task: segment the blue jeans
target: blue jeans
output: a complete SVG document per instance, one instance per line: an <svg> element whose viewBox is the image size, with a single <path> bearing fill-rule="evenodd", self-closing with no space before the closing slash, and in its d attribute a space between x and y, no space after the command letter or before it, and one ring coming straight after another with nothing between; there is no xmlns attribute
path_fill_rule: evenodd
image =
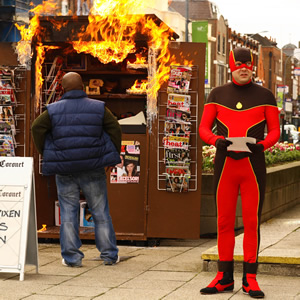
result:
<svg viewBox="0 0 300 300"><path fill-rule="evenodd" d="M116 239L114 230L109 212L109 208L107 196L106 178L105 169L102 170L82 172L82 173L66 175L56 175L56 183L61 216L60 238L61 252L62 256L68 264L75 265L79 265L84 255L79 249L82 244L79 235L79 209L80 189L84 195L91 212L95 226L95 240L97 249L101 252L100 256L103 261L114 262L118 259L118 249L116 245Z"/></svg>

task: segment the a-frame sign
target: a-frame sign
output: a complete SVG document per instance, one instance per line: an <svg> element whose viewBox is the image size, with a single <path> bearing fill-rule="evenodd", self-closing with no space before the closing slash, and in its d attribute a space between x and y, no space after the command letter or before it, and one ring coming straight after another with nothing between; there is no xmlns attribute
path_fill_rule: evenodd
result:
<svg viewBox="0 0 300 300"><path fill-rule="evenodd" d="M38 272L38 249L36 219L36 208L34 183L33 162L33 157L0 157L0 272L9 273L20 273L20 281L24 280L24 272L25 264L31 264L36 266L36 272Z"/></svg>

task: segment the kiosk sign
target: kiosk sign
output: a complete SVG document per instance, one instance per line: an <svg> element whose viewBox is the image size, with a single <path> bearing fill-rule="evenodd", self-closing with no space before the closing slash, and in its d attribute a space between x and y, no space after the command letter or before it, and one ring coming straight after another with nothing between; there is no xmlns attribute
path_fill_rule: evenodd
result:
<svg viewBox="0 0 300 300"><path fill-rule="evenodd" d="M25 263L35 264L38 268L37 255L37 240L36 225L35 202L33 167L33 159L22 157L1 157L0 160L0 272L20 273L20 280L24 280L24 269Z"/></svg>
<svg viewBox="0 0 300 300"><path fill-rule="evenodd" d="M24 195L24 187L20 186L0 186L0 265L17 265L19 256L19 247L18 242L20 239L22 220L23 205Z"/></svg>

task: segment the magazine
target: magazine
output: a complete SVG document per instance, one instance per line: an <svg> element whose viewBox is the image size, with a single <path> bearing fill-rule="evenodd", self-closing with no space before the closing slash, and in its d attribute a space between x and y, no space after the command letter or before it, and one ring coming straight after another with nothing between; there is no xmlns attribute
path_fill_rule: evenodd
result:
<svg viewBox="0 0 300 300"><path fill-rule="evenodd" d="M8 67L0 66L0 79L6 79L13 80L14 76L14 70L9 69Z"/></svg>
<svg viewBox="0 0 300 300"><path fill-rule="evenodd" d="M13 139L12 135L8 134L0 134L0 156L15 156L15 153Z"/></svg>
<svg viewBox="0 0 300 300"><path fill-rule="evenodd" d="M176 148L173 148L169 149L165 149L165 158L164 158L166 166L186 166L190 165L190 160L191 162L190 155L190 150Z"/></svg>
<svg viewBox="0 0 300 300"><path fill-rule="evenodd" d="M189 148L189 137L185 137L169 136L164 136L163 139L163 144L164 148L169 149L176 148L188 150Z"/></svg>
<svg viewBox="0 0 300 300"><path fill-rule="evenodd" d="M120 157L121 159L121 163L113 167L110 174L110 183L139 183L140 169L140 143L137 141L122 141Z"/></svg>
<svg viewBox="0 0 300 300"><path fill-rule="evenodd" d="M14 73L9 73L11 72L10 70L8 74L7 71L9 70L4 71L5 70L0 68L0 103L1 105L6 104L16 103L16 99L14 91L15 86L13 81L13 77L10 76ZM6 74L8 75L4 75L4 73Z"/></svg>
<svg viewBox="0 0 300 300"><path fill-rule="evenodd" d="M188 166L178 167L180 166L167 166L166 168L166 172L164 173L166 176L166 190L172 192L187 192L188 190L189 185L190 171Z"/></svg>
<svg viewBox="0 0 300 300"><path fill-rule="evenodd" d="M183 111L190 112L191 96L189 95L178 94L174 94L170 93L172 94L168 94L167 107L170 108L180 109Z"/></svg>
<svg viewBox="0 0 300 300"><path fill-rule="evenodd" d="M0 120L5 121L9 121L13 119L13 111L12 106L0 106Z"/></svg>
<svg viewBox="0 0 300 300"><path fill-rule="evenodd" d="M180 121L181 122L190 122L191 120L191 116L190 112L188 112L180 110L176 110L176 120Z"/></svg>
<svg viewBox="0 0 300 300"><path fill-rule="evenodd" d="M180 122L190 122L191 120L191 113L187 111L181 110L182 109L167 108L166 111L166 118L167 120L171 120L176 121L176 120Z"/></svg>
<svg viewBox="0 0 300 300"><path fill-rule="evenodd" d="M0 105L9 105L15 103L15 97L14 90L10 88L0 88Z"/></svg>
<svg viewBox="0 0 300 300"><path fill-rule="evenodd" d="M8 121L4 121L0 120L0 133L11 134L15 135L16 131L15 133L15 128L14 124L12 124Z"/></svg>
<svg viewBox="0 0 300 300"><path fill-rule="evenodd" d="M165 121L165 123L164 132L166 136L172 135L173 136L190 137L190 131L191 133L190 126L191 126L190 123L180 122Z"/></svg>
<svg viewBox="0 0 300 300"><path fill-rule="evenodd" d="M184 66L172 65L170 67L170 76L169 76L167 92L170 93L188 93L192 74L192 68L188 66Z"/></svg>

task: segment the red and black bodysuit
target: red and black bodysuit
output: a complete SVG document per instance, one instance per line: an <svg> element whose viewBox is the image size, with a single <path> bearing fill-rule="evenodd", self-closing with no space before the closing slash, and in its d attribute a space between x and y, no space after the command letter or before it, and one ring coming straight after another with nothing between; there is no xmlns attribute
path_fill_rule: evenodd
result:
<svg viewBox="0 0 300 300"><path fill-rule="evenodd" d="M250 263L256 263L258 254L260 239L259 225L264 197L266 176L265 158L263 151L258 153L244 152L233 152L226 149L222 150L217 149L215 160L214 183L218 216L218 249L220 261L232 261L234 252L235 236L234 228L235 222L236 206L239 190L241 194L244 229L244 240L243 244L244 254L244 261ZM244 85L239 85L232 82L223 86L214 88L210 94L206 103L199 128L200 137L205 143L214 145L218 139L228 137L253 137L257 139L258 143L263 145L264 151L278 141L280 135L278 111L275 98L269 90L251 82ZM215 120L217 125L217 136L212 131L212 127ZM264 140L264 133L266 124L268 133Z"/></svg>

